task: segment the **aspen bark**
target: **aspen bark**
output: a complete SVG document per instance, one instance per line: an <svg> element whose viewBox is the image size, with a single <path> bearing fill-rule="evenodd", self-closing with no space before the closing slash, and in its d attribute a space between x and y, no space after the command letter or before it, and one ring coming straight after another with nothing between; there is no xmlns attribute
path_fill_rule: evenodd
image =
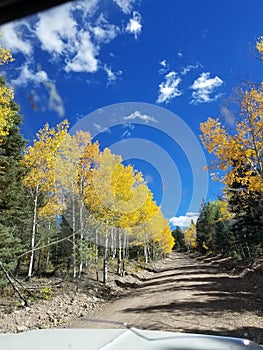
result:
<svg viewBox="0 0 263 350"><path fill-rule="evenodd" d="M33 222L32 230L31 243L31 253L29 266L28 273L28 278L32 278L34 259L34 253L35 243L37 224L37 214L38 196L38 190L39 188L37 184L36 188L34 201L34 205Z"/></svg>

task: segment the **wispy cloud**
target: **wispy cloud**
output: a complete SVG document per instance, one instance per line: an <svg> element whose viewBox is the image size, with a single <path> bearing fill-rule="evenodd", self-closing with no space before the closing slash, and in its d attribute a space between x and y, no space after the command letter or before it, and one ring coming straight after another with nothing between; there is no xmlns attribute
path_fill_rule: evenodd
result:
<svg viewBox="0 0 263 350"><path fill-rule="evenodd" d="M98 7L100 0L93 0L85 1L87 0L82 1L80 0L75 2L72 4L75 10L80 11L82 12L85 18L87 18L93 15L96 11Z"/></svg>
<svg viewBox="0 0 263 350"><path fill-rule="evenodd" d="M90 26L90 31L93 33L95 41L100 44L104 44L109 42L113 40L120 32L120 28L117 26L109 22L103 14L100 14L99 18L96 21L94 26Z"/></svg>
<svg viewBox="0 0 263 350"><path fill-rule="evenodd" d="M215 78L210 78L210 74L209 72L205 72L200 75L194 82L190 87L193 91L194 90L192 94L192 99L191 103L197 104L200 103L206 103L214 101L219 98L221 94L212 95L216 89L222 85L224 81L217 76L213 77Z"/></svg>
<svg viewBox="0 0 263 350"><path fill-rule="evenodd" d="M122 73L122 71L120 70L116 72L113 72L110 66L109 68L105 63L104 67L104 71L106 72L108 80L108 85L113 83L114 82L119 78L121 77Z"/></svg>
<svg viewBox="0 0 263 350"><path fill-rule="evenodd" d="M36 73L32 67L30 67L30 63L26 63L20 68L20 72L19 76L11 81L11 82L14 87L25 86L30 83L34 85L34 86L38 86L42 84L46 87L48 94L49 103L48 108L49 110L54 111L61 117L63 117L65 113L63 99L59 94L56 87L55 83L50 80L47 73L39 66ZM34 90L34 94L29 94L30 98L30 103L36 106L36 101L41 101L38 95ZM38 110L38 108L35 109Z"/></svg>
<svg viewBox="0 0 263 350"><path fill-rule="evenodd" d="M150 184L154 183L154 179L152 175L150 174L145 174L144 178L146 183L149 184Z"/></svg>
<svg viewBox="0 0 263 350"><path fill-rule="evenodd" d="M1 27L2 36L1 40L4 46L10 49L13 53L20 52L27 56L31 54L33 49L31 44L29 40L23 40L19 34L23 29L24 22L19 23L15 23L13 22L11 23L5 24L7 25Z"/></svg>
<svg viewBox="0 0 263 350"><path fill-rule="evenodd" d="M93 123L93 125L97 130L99 133L105 133L103 132L111 133L111 130L109 128L105 128L100 125L101 124Z"/></svg>
<svg viewBox="0 0 263 350"><path fill-rule="evenodd" d="M55 83L51 81L44 81L44 84L47 89L49 97L49 109L54 111L61 117L63 117L65 113L64 105L62 97L59 94Z"/></svg>
<svg viewBox="0 0 263 350"><path fill-rule="evenodd" d="M165 75L164 81L159 85L159 92L157 100L157 103L167 103L174 99L182 94L178 87L181 81L181 79L175 71L172 71Z"/></svg>
<svg viewBox="0 0 263 350"><path fill-rule="evenodd" d="M184 76L185 75L191 71L191 70L199 68L202 68L202 66L198 61L197 63L188 65L187 66L182 68L180 72L180 74Z"/></svg>
<svg viewBox="0 0 263 350"><path fill-rule="evenodd" d="M169 65L166 59L165 59L160 62L161 68L159 69L159 73L162 74L168 73L167 72L169 69Z"/></svg>
<svg viewBox="0 0 263 350"><path fill-rule="evenodd" d="M42 13L38 15L39 20L36 25L35 33L41 44L43 50L48 51L52 55L60 55L67 51L67 46L69 42L73 43L76 36L77 30L77 24L73 17L72 17L70 4L65 4L67 5L57 7L48 11Z"/></svg>
<svg viewBox="0 0 263 350"><path fill-rule="evenodd" d="M141 33L142 29L142 23L141 25L142 18L139 12L135 11L133 12L133 16L134 17L130 18L129 22L126 27L126 31L134 35L135 39L137 39L139 34Z"/></svg>
<svg viewBox="0 0 263 350"><path fill-rule="evenodd" d="M59 63L60 69L69 73L73 72L82 73L94 73L100 71L104 71L107 75L109 82L112 83L121 74L120 71L114 72L101 58L101 51L104 45L108 44L118 36L131 33L136 39L142 31L141 16L136 10L132 14L132 9L136 4L136 0L114 0L123 13L128 14L130 18L128 25L123 28L123 20L118 24L112 22L108 20L106 11L101 11L99 5L100 0L90 0L88 1L78 1L65 4L51 9L37 15L30 19L26 19L2 26L0 31L3 33L2 42L14 52L20 52L27 58L29 55L31 61L35 61L35 49L40 47L43 52L49 55L49 61Z"/></svg>
<svg viewBox="0 0 263 350"><path fill-rule="evenodd" d="M146 114L144 114L139 111L135 111L129 115L124 117L123 119L127 121L132 121L138 119L139 119L145 122L145 123L154 122L159 122L154 118Z"/></svg>
<svg viewBox="0 0 263 350"><path fill-rule="evenodd" d="M169 219L169 222L174 226L185 227L189 227L192 221L193 221L195 224L199 216L199 214L197 213L191 212L187 212L185 216L176 216Z"/></svg>
<svg viewBox="0 0 263 350"><path fill-rule="evenodd" d="M81 32L77 35L78 39L74 44L74 55L72 59L66 59L66 63L65 70L67 72L82 72L93 73L97 71L99 62L97 56L98 52L91 40L90 34L87 32Z"/></svg>
<svg viewBox="0 0 263 350"><path fill-rule="evenodd" d="M20 86L24 86L28 84L29 83L33 83L34 85L38 85L48 80L48 76L46 72L42 70L37 71L36 73L27 62L20 67L19 72L19 76L15 79L11 80L11 84L15 87Z"/></svg>
<svg viewBox="0 0 263 350"><path fill-rule="evenodd" d="M113 0L119 7L123 13L127 14L131 13L133 6L136 0Z"/></svg>
<svg viewBox="0 0 263 350"><path fill-rule="evenodd" d="M226 123L230 125L234 125L235 123L235 117L233 113L225 106L221 107L221 114L224 119L225 119Z"/></svg>

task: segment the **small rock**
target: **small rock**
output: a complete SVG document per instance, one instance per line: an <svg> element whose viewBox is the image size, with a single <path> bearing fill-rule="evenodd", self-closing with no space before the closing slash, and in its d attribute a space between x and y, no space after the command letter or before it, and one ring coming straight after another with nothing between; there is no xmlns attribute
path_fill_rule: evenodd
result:
<svg viewBox="0 0 263 350"><path fill-rule="evenodd" d="M26 326L22 325L18 325L16 329L18 333L19 332L23 332L28 330L28 328Z"/></svg>
<svg viewBox="0 0 263 350"><path fill-rule="evenodd" d="M57 319L52 317L52 319L50 319L50 323L51 321L54 325L55 326L56 326L58 322Z"/></svg>

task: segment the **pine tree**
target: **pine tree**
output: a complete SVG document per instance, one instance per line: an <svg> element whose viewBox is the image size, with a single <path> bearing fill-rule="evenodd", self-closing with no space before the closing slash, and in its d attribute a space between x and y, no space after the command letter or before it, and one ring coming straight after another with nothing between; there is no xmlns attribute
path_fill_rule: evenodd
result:
<svg viewBox="0 0 263 350"><path fill-rule="evenodd" d="M247 192L246 190L240 188L234 187L228 190L228 199L231 212L233 213L233 217L230 228L233 235L233 247L232 252L244 258L253 256L262 255L263 249L263 207L262 192L256 191L251 191Z"/></svg>
<svg viewBox="0 0 263 350"><path fill-rule="evenodd" d="M205 242L210 229L208 223L207 207L207 203L203 200L202 204L201 205L199 216L196 223L197 238L197 249L202 253L206 253L208 249L206 242Z"/></svg>
<svg viewBox="0 0 263 350"><path fill-rule="evenodd" d="M25 237L28 235L28 229L30 222L30 216L26 189L22 186L22 179L25 174L25 170L21 163L22 155L22 151L25 146L26 142L20 132L20 126L23 118L18 113L19 107L12 101L10 103L10 108L12 111L13 119L12 124L7 135L2 136L2 141L0 144L0 232L1 240L0 259L5 259L8 255L8 260L12 266L16 265L16 256L22 249L22 242L26 241ZM5 80L0 76L0 87L5 86Z"/></svg>
<svg viewBox="0 0 263 350"><path fill-rule="evenodd" d="M177 226L175 230L172 231L172 235L173 235L175 241L175 245L173 249L185 250L186 249L184 239L184 233L182 229L178 226Z"/></svg>

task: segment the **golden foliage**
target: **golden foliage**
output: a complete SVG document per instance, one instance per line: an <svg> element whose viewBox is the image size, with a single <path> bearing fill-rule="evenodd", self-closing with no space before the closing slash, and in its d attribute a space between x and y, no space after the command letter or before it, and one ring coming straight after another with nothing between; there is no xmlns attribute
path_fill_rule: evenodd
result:
<svg viewBox="0 0 263 350"><path fill-rule="evenodd" d="M192 222L189 227L184 230L184 236L185 244L188 248L189 249L195 249L197 247L196 236L196 225Z"/></svg>
<svg viewBox="0 0 263 350"><path fill-rule="evenodd" d="M153 199L153 195L145 183L142 174L134 169L131 165L123 166L121 156L116 155L106 148L103 152L99 152L99 144L91 142L90 134L86 132L78 132L75 136L68 135L68 122L64 121L55 128L50 128L47 123L43 129L39 131L34 142L33 146L28 147L22 163L30 170L23 181L24 185L32 190L36 189L45 197L45 204L38 207L37 214L39 218L54 218L67 210L68 201L65 199L69 197L77 199L81 218L90 222L103 223L100 227L115 227L126 230L127 235L137 240L139 244L154 244L165 253L171 252L174 241L168 222L163 216L162 212Z"/></svg>
<svg viewBox="0 0 263 350"><path fill-rule="evenodd" d="M209 168L219 172L212 173L213 178L221 181L230 186L234 183L239 183L243 186L246 186L248 190L255 191L263 191L263 100L262 91L251 89L244 94L241 105L243 114L242 120L236 122L236 132L230 134L218 119L207 118L209 119L200 125L202 133L201 138L203 145L207 148L208 152L215 154L215 159ZM220 177L220 171L226 172Z"/></svg>
<svg viewBox="0 0 263 350"><path fill-rule="evenodd" d="M56 170L57 152L58 152L63 141L67 134L68 125L68 121L66 120L60 123L56 128L50 128L47 123L37 134L33 146L29 146L27 149L23 159L21 163L30 170L23 180L24 186L33 190L36 188L43 193L47 195L47 201L45 205L38 210L38 215L41 217L54 217L56 214L61 213L61 205L59 201L56 183Z"/></svg>
<svg viewBox="0 0 263 350"><path fill-rule="evenodd" d="M201 138L203 145L207 148L208 152L215 154L215 159L210 167L217 172L211 174L215 180L220 180L229 186L231 186L235 183L250 191L263 191L263 83L257 86L250 84L247 89L243 94L240 104L240 119L235 122L235 132L226 129L218 119L208 118L206 122L201 123L200 127L202 132ZM263 60L263 37L261 37L256 44L256 48ZM220 171L226 172L220 177Z"/></svg>
<svg viewBox="0 0 263 350"><path fill-rule="evenodd" d="M7 86L3 85L1 86L0 87L0 143L3 142L3 137L8 135L9 131L13 124L13 118L15 114L11 107L11 102L13 101L14 97L14 93L12 88L8 88ZM10 50L6 49L4 49L0 44L0 65L2 65L13 61L13 59Z"/></svg>
<svg viewBox="0 0 263 350"><path fill-rule="evenodd" d="M219 208L221 216L218 220L219 221L227 221L231 220L234 216L234 214L230 212L228 206L228 202L224 200L217 200L217 204L219 205Z"/></svg>
<svg viewBox="0 0 263 350"><path fill-rule="evenodd" d="M260 54L262 59L263 59L263 37L260 37L256 44L256 48L259 53Z"/></svg>

